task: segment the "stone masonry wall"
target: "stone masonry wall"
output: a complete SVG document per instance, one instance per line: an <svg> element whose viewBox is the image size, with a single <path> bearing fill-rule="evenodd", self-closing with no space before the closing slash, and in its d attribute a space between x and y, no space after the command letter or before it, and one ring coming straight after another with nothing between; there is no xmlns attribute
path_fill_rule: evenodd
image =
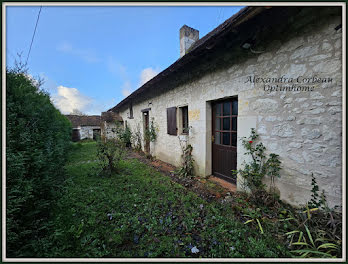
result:
<svg viewBox="0 0 348 264"><path fill-rule="evenodd" d="M100 126L83 126L81 127L80 128L80 137L81 141L83 139L93 139L93 129L100 129Z"/></svg>
<svg viewBox="0 0 348 264"><path fill-rule="evenodd" d="M320 190L325 189L330 205L341 204L342 186L342 47L342 32L334 28L341 23L341 17L331 17L330 19L318 20L317 24L309 26L288 41L276 39L268 45L265 52L223 70L204 75L198 80L178 87L163 94L155 95L150 99L133 105L134 119L128 119L129 108L119 113L127 122L133 132L138 124L143 132L143 118L141 110L150 107L149 115L159 130L156 142L150 144L151 154L157 158L177 166L181 163L180 137L167 134L167 125L166 108L176 106L178 107L188 105L189 115L189 124L192 128L189 136L180 136L181 140L186 139L192 144L196 174L202 176L211 175L211 101L225 97L238 96L239 111L238 115L238 138L249 136L251 127L255 127L268 151L279 154L282 164L281 178L276 180L276 185L280 192L281 198L293 204L302 204L310 199L311 172L316 176ZM302 85L310 86L311 91L270 91L271 86L274 90L277 84L281 86ZM242 168L244 160L248 159L244 154L244 149L238 139L237 168ZM327 82L303 83L311 80L303 79L312 77L329 78ZM284 83L283 78L294 78L293 83ZM277 81L266 78L278 78Z"/></svg>

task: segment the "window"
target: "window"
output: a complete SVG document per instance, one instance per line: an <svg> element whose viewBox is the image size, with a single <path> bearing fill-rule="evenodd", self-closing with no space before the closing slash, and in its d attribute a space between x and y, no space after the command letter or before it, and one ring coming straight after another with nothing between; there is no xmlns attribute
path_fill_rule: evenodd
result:
<svg viewBox="0 0 348 264"><path fill-rule="evenodd" d="M130 103L129 110L129 119L133 119L133 112L132 103Z"/></svg>
<svg viewBox="0 0 348 264"><path fill-rule="evenodd" d="M231 100L225 101L216 104L214 109L215 113L214 130L215 130L214 141L215 144L231 146L236 147L237 145L237 128L238 106L238 102L236 98Z"/></svg>
<svg viewBox="0 0 348 264"><path fill-rule="evenodd" d="M177 135L177 126L176 115L177 111L176 107L170 107L172 108L167 108L167 133L170 135Z"/></svg>
<svg viewBox="0 0 348 264"><path fill-rule="evenodd" d="M180 129L181 127L180 132L183 134L188 134L189 132L189 128L188 111L188 106L183 106L185 107L180 107L180 122L181 120Z"/></svg>

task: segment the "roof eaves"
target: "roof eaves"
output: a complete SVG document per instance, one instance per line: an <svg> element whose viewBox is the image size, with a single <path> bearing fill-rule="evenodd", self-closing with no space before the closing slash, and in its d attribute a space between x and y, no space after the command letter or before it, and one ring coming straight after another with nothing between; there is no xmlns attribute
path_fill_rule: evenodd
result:
<svg viewBox="0 0 348 264"><path fill-rule="evenodd" d="M253 17L268 7L258 7L252 6L254 7L246 7L244 8L221 24L209 33L200 39L195 43L187 54L177 60L172 64L149 81L136 90L134 92L124 99L114 107L106 111L111 111L116 112L139 94L146 90L153 85L158 82L172 74L177 70L183 67L190 62L200 55L202 51L212 49L215 45L218 40L222 37L230 31L228 30L241 24L247 20Z"/></svg>

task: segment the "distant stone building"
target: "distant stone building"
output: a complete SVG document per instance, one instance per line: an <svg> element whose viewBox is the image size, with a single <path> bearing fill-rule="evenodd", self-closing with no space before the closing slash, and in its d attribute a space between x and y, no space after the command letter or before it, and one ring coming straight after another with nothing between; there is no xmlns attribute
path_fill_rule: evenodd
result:
<svg viewBox="0 0 348 264"><path fill-rule="evenodd" d="M325 190L330 205L341 204L342 200L342 7L295 6L289 7L280 6L276 7L246 7L199 40L198 31L185 26L180 29L180 58L171 65L108 111L118 113L133 132L140 126L143 135L150 122L154 123L157 129L156 141L142 144L144 151L149 152L157 158L177 166L181 164L181 150L179 141L188 141L193 147L196 174L202 176L215 175L227 180L236 181L237 188L241 188L242 179L232 177L231 170L243 168L243 162L249 160L241 143L241 139L250 135L251 128L255 128L268 151L279 154L282 164L281 178L276 180L276 186L280 192L281 198L293 204L300 204L310 200L311 174L315 175L320 189Z"/></svg>
<svg viewBox="0 0 348 264"><path fill-rule="evenodd" d="M72 136L72 140L74 141L78 141L84 139L96 139L96 137L100 136L101 130L100 126L101 124L101 117L97 115L90 115L92 116L84 115L65 115L70 121L71 122L73 127Z"/></svg>
<svg viewBox="0 0 348 264"><path fill-rule="evenodd" d="M116 137L115 130L118 124L119 125L124 126L122 117L118 114L113 112L102 112L101 117L101 135L104 137L108 139L111 139Z"/></svg>

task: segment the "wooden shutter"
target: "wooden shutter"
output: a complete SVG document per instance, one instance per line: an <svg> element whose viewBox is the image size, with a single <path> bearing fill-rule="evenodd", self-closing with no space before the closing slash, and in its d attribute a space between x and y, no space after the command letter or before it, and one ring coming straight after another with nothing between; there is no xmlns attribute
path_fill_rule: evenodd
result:
<svg viewBox="0 0 348 264"><path fill-rule="evenodd" d="M177 108L175 107L170 107L172 108L167 108L167 133L170 135L177 135L177 127L176 114Z"/></svg>

